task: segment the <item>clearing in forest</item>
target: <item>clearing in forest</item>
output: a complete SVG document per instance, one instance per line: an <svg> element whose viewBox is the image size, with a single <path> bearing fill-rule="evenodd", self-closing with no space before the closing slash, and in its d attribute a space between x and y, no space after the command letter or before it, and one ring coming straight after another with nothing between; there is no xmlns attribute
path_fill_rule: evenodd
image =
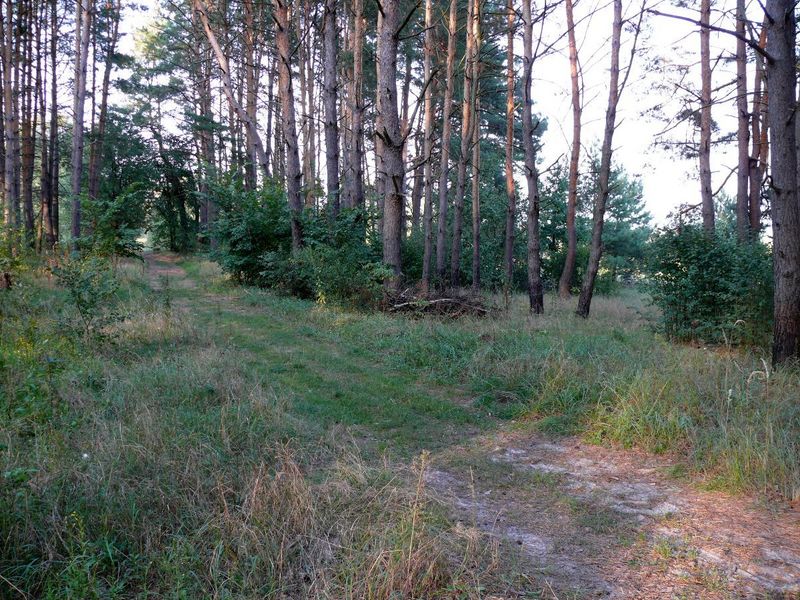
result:
<svg viewBox="0 0 800 600"><path fill-rule="evenodd" d="M793 422L780 401L798 384L788 376L758 372L758 359L666 344L643 325L638 297L599 301L593 323L573 318L566 306L554 305L548 318L530 319L519 306L495 319L443 321L351 312L227 284L210 262L153 253L141 267L123 266L129 317L108 330L109 340L93 342L94 352L64 358L46 384L58 389L47 408L31 404L25 417L8 417L2 450L5 491L0 495L4 544L0 571L3 594L131 597L144 588L159 595L247 597L574 598L673 598L798 597L800 593L800 515L787 500L797 476L797 457L790 453ZM26 301L38 311L57 304L58 290L31 282ZM766 447L757 431L765 425L785 441ZM764 409L756 415L743 409L756 398Z"/></svg>
<svg viewBox="0 0 800 600"><path fill-rule="evenodd" d="M468 426L443 440L442 431L431 432L431 439L414 438L415 447L435 449L425 478L434 496L448 506L459 523L480 529L523 550L521 568L528 571L533 581L574 594L625 598L706 597L765 594L800 594L800 512L775 506L765 507L749 498L699 489L684 479L669 476L676 466L668 459L637 452L584 443L579 437L546 437L513 423L474 431ZM302 344L289 351L316 354L315 361L337 363L337 350L321 345L309 348ZM437 397L464 407L463 390L436 389ZM262 333L254 327L236 330L254 342ZM169 268L163 259L152 261L150 273L160 273ZM348 361L338 361L345 379ZM389 395L384 401L395 403L400 399Z"/></svg>

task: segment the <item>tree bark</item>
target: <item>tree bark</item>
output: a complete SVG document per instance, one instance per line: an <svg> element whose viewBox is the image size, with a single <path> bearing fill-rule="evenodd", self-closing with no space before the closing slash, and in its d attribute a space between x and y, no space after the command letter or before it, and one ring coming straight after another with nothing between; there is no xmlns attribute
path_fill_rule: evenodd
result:
<svg viewBox="0 0 800 600"><path fill-rule="evenodd" d="M568 189L566 223L567 237L567 249L564 266L559 280L558 291L560 297L565 299L570 297L575 268L577 248L576 213L577 202L581 136L581 124L582 112L578 65L578 60L574 17L572 0L565 0L567 21L572 102L573 133L568 176Z"/></svg>
<svg viewBox="0 0 800 600"><path fill-rule="evenodd" d="M295 253L302 247L302 238L301 217L303 209L303 201L301 193L301 186L302 174L300 163L296 125L293 85L290 58L289 22L288 6L286 0L273 0L276 29L275 33L279 64L279 91L282 107L282 128L286 159L286 170L287 194L291 215L292 246Z"/></svg>
<svg viewBox="0 0 800 600"><path fill-rule="evenodd" d="M588 264L583 280L576 313L583 318L588 317L603 248L602 238L606 205L609 193L609 182L611 169L613 146L613 136L616 124L616 114L620 91L620 51L622 24L622 0L614 0L614 16L612 34L609 94L605 123L604 137L601 148L601 161L598 179L598 189L595 199L593 213L593 226Z"/></svg>
<svg viewBox="0 0 800 600"><path fill-rule="evenodd" d="M244 19L243 30L243 44L245 83L245 111L251 123L256 123L257 112L258 66L255 59L255 38L256 34L255 17L255 12L253 0L243 0ZM248 126L245 131L247 152L247 159L245 163L245 184L247 189L255 189L257 185L257 166L259 162L257 143L254 137L254 128ZM269 177L269 167L267 153L263 151L263 160L266 166L265 177Z"/></svg>
<svg viewBox="0 0 800 600"><path fill-rule="evenodd" d="M60 151L58 141L58 90L57 67L58 45L58 0L52 0L50 14L50 64L51 72L50 91L51 97L49 143L49 221L45 221L45 238L52 249L59 241L60 224L59 219L59 205Z"/></svg>
<svg viewBox="0 0 800 600"><path fill-rule="evenodd" d="M86 83L90 27L94 4L94 0L76 0L76 34L75 79L73 101L73 133L71 163L72 236L74 249L78 250L77 241L81 235L81 187L83 170L84 130L84 110L86 94Z"/></svg>
<svg viewBox="0 0 800 600"><path fill-rule="evenodd" d="M796 81L795 57L796 25L793 2L787 0L767 0L766 9L768 19L767 50L771 58L767 63L766 79L769 93L769 108L768 117L771 152L771 180L773 239L774 285L773 363L777 365L797 358L800 351L800 207L798 203L798 163L796 120L797 99L795 91Z"/></svg>
<svg viewBox="0 0 800 600"><path fill-rule="evenodd" d="M433 91L431 83L434 36L433 11L432 0L425 0L425 27L424 62L423 66L425 90L424 94L423 153L424 165L423 169L424 189L423 227L424 242L422 278L423 293L427 294L430 288L431 276L433 241L432 221L433 183L431 159L433 139Z"/></svg>
<svg viewBox="0 0 800 600"><path fill-rule="evenodd" d="M340 206L339 157L337 99L338 84L337 79L337 24L336 20L337 6L337 0L325 0L324 27L324 96L325 120L326 175L327 200L329 209L334 218L339 214Z"/></svg>
<svg viewBox="0 0 800 600"><path fill-rule="evenodd" d="M736 52L736 62L737 118L738 122L737 137L738 162L737 177L737 235L740 242L744 243L750 239L749 202L748 186L749 182L749 121L747 91L747 60L745 36L746 24L746 15L745 0L737 0L736 9L736 30L742 38L737 39Z"/></svg>
<svg viewBox="0 0 800 600"><path fill-rule="evenodd" d="M699 162L703 227L706 233L710 235L714 233L715 227L715 217L711 184L710 150L711 136L711 107L712 103L711 92L710 31L709 27L711 10L710 5L711 0L701 0L700 17L700 51L701 89Z"/></svg>
<svg viewBox="0 0 800 600"><path fill-rule="evenodd" d="M505 152L505 178L507 201L507 209L505 230L504 253L505 284L507 291L511 287L513 280L513 252L516 217L516 191L513 170L514 123L515 101L515 77L514 62L515 12L512 0L507 0L506 4L507 18L506 97L506 129Z"/></svg>
<svg viewBox="0 0 800 600"><path fill-rule="evenodd" d="M345 197L345 208L364 208L363 168L364 156L364 145L363 120L364 108L362 95L363 65L364 22L363 9L363 0L353 0L353 26L352 30L353 74L348 95L349 111L351 118L351 132L347 163L347 173L345 179L346 192Z"/></svg>
<svg viewBox="0 0 800 600"><path fill-rule="evenodd" d="M101 87L101 101L97 129L93 134L90 148L88 197L93 201L98 198L99 188L99 177L103 151L108 108L108 100L110 85L110 79L118 37L120 14L120 5L111 3L109 9L113 11L111 27L106 53L103 76Z"/></svg>
<svg viewBox="0 0 800 600"><path fill-rule="evenodd" d="M765 172L769 145L767 139L767 106L768 102L766 90L763 90L765 72L764 59L757 51L755 57L755 72L753 88L752 121L752 149L749 164L749 212L751 237L756 240L761 230L761 196L764 172ZM759 38L759 46L764 49L766 45L766 19L762 26Z"/></svg>
<svg viewBox="0 0 800 600"><path fill-rule="evenodd" d="M454 206L453 231L451 250L451 284L456 287L460 286L461 247L463 220L463 211L466 182L466 172L470 149L473 119L472 110L474 103L473 78L472 63L474 59L474 43L471 24L474 17L475 3L480 0L468 0L468 9L466 33L466 43L464 67L464 82L462 108L461 141Z"/></svg>
<svg viewBox="0 0 800 600"><path fill-rule="evenodd" d="M540 204L535 147L533 141L534 130L532 120L532 99L531 94L533 55L533 24L531 12L531 0L523 0L523 142L525 158L524 163L528 194L527 241L528 282L530 313L541 314L544 310L541 270L540 234L539 221Z"/></svg>
<svg viewBox="0 0 800 600"><path fill-rule="evenodd" d="M436 271L439 282L444 281L446 270L446 259L447 253L446 242L448 203L450 144L451 144L452 126L451 116L454 90L454 70L456 47L457 15L457 0L450 0L448 27L448 46L446 63L445 88L442 115L442 138L441 159L438 192L438 213L436 259Z"/></svg>
<svg viewBox="0 0 800 600"><path fill-rule="evenodd" d="M404 203L403 180L404 176L403 151L404 144L397 107L397 55L400 21L400 12L399 0L384 0L382 17L379 12L378 43L379 53L377 58L379 66L378 92L381 117L381 127L376 134L382 142L381 164L383 169L384 195L383 238L383 262L391 269L393 274L386 282L388 289L396 292L399 288L402 274L401 269L402 215Z"/></svg>
<svg viewBox="0 0 800 600"><path fill-rule="evenodd" d="M235 112L239 119L244 125L252 139L259 165L265 177L270 177L268 161L255 123L241 105L234 95L233 86L231 79L229 64L227 58L219 44L210 24L206 8L203 0L194 0L194 9L200 18L205 31L207 39L216 58L222 82L222 89L228 101L230 109Z"/></svg>
<svg viewBox="0 0 800 600"><path fill-rule="evenodd" d="M20 119L21 159L20 167L21 197L22 210L24 219L24 234L26 246L35 247L33 193L34 164L35 160L34 139L36 127L37 113L33 96L33 46L34 6L32 2L20 2L20 28L21 34L18 42L22 52L21 74L22 84Z"/></svg>
<svg viewBox="0 0 800 600"><path fill-rule="evenodd" d="M480 234L481 218L480 195L480 126L479 109L480 69L481 15L480 0L475 0L475 6L473 10L473 60L472 64L473 80L473 100L472 149L472 187L471 191L472 209L472 289L475 294L480 290Z"/></svg>
<svg viewBox="0 0 800 600"><path fill-rule="evenodd" d="M13 26L14 4L11 0L7 0L4 18L3 69L4 119L5 148L4 181L5 185L4 194L5 200L4 213L4 220L11 233L19 226L17 217L19 202L19 190L16 185L16 174L18 170L19 157L17 132L18 124L15 102L17 91L14 78L14 72L17 67L14 60L13 46L14 42L14 31Z"/></svg>

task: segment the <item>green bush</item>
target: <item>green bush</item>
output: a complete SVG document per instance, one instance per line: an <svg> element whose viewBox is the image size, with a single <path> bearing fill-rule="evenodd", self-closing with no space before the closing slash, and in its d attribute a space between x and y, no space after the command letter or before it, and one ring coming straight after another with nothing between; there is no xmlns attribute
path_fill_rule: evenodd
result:
<svg viewBox="0 0 800 600"><path fill-rule="evenodd" d="M145 223L145 202L144 197L147 191L142 185L133 184L112 199L100 198L93 200L84 197L82 201L87 220L91 225L90 234L80 240L81 249L95 255L111 257L140 257L144 248L138 240L139 234Z"/></svg>
<svg viewBox="0 0 800 600"><path fill-rule="evenodd" d="M120 320L121 316L117 308L119 283L108 260L97 256L90 256L86 258L66 261L52 270L57 279L59 284L67 290L79 316L79 322L84 334L99 333L102 328Z"/></svg>
<svg viewBox="0 0 800 600"><path fill-rule="evenodd" d="M276 183L268 182L258 191L245 191L235 184L218 182L213 189L219 212L215 227L215 236L219 246L211 254L226 273L230 274L235 281L252 285L263 284L264 256L272 256L279 262L285 261L291 246L291 234L288 207L282 190Z"/></svg>
<svg viewBox="0 0 800 600"><path fill-rule="evenodd" d="M764 345L769 342L773 283L770 251L762 243L740 244L730 235L707 236L699 225L685 226L680 232L665 230L658 232L653 239L648 260L649 280L648 287L654 304L661 309L661 324L665 333L671 337L684 340L699 339L708 342L720 342Z"/></svg>
<svg viewBox="0 0 800 600"><path fill-rule="evenodd" d="M316 215L308 211L302 215L303 247L298 251L292 252L290 216L283 190L271 183L258 191L246 191L233 184L216 186L215 190L220 211L216 227L218 246L212 256L236 282L264 287L303 298L315 299L320 302L362 307L377 305L383 295L382 283L389 273L382 263L380 245L369 239L367 229L368 215L362 210L345 210L332 222L326 214Z"/></svg>

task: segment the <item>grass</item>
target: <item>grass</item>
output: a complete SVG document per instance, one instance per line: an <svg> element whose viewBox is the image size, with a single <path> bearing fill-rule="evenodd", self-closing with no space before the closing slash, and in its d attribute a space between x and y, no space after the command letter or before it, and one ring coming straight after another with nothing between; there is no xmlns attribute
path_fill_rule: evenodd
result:
<svg viewBox="0 0 800 600"><path fill-rule="evenodd" d="M140 270L124 267L120 309L126 317L89 336L69 326L74 312L66 293L38 273L21 275L18 287L3 296L0 419L0 594L56 598L183 598L308 597L341 598L437 597L478 598L487 590L505 590L497 546L477 532L454 525L424 491L425 460L396 462L380 446L403 456L416 455L422 441L445 422L455 430L468 420L467 413L425 394L408 373L377 365L371 382L366 363L336 375L327 349L289 318L264 338L265 320L240 324L240 313L219 312L214 301L198 302L198 318L190 319L182 309L191 292L174 286L155 293L142 284ZM292 351L305 338L306 351Z"/></svg>
<svg viewBox="0 0 800 600"><path fill-rule="evenodd" d="M227 284L212 264L190 258L182 263L190 280L161 282L161 291L151 291L138 265L121 266L120 320L111 320L99 335L86 336L70 326L75 314L67 294L35 269L19 276L20 285L0 297L0 586L42 597L226 597L324 597L341 598L438 597L470 598L505 592L513 579L497 547L475 531L454 525L424 491L425 451L440 452L501 427L533 427L554 435L579 434L591 441L671 453L681 474L727 490L800 498L800 378L795 370L770 371L757 354L670 344L651 330L642 300L635 294L596 299L590 320L575 318L570 305L548 297L546 316L528 317L522 297L514 298L510 311L490 319L420 320L348 311ZM608 514L597 512L584 517L587 530L604 532L617 526Z"/></svg>

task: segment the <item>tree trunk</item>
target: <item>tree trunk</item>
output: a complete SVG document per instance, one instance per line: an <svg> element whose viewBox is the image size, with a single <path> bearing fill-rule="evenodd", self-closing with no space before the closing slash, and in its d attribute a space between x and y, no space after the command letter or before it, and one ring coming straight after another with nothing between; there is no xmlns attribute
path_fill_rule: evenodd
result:
<svg viewBox="0 0 800 600"><path fill-rule="evenodd" d="M325 0L324 25L324 97L325 121L326 176L327 200L330 213L334 218L339 214L340 206L339 160L337 101L337 24L336 20L337 0Z"/></svg>
<svg viewBox="0 0 800 600"><path fill-rule="evenodd" d="M253 0L243 0L244 17L243 32L243 47L246 96L245 108L248 118L252 123L256 123L257 114L257 94L258 66L255 61L255 38L256 32ZM258 150L252 127L247 127L245 132L247 152L247 159L245 163L245 185L247 189L255 189L257 185L257 171L256 166L259 162ZM263 159L266 164L265 177L269 176L268 160L265 150Z"/></svg>
<svg viewBox="0 0 800 600"><path fill-rule="evenodd" d="M750 239L749 204L748 184L749 180L749 121L747 91L747 60L745 36L746 30L746 9L744 0L737 0L736 9L736 31L742 37L737 39L736 52L736 62L737 74L736 79L738 128L737 132L738 158L737 181L737 234L739 241L743 243Z"/></svg>
<svg viewBox="0 0 800 600"><path fill-rule="evenodd" d="M364 208L363 172L364 152L363 118L364 108L362 95L363 63L364 22L363 9L363 0L353 0L354 22L352 32L353 72L349 93L349 110L351 117L351 136L348 153L345 182L346 189L345 208Z"/></svg>
<svg viewBox="0 0 800 600"><path fill-rule="evenodd" d="M19 41L22 51L21 77L22 81L22 105L20 113L21 145L21 162L20 166L21 180L21 201L23 210L24 222L25 244L32 248L35 244L33 198L33 185L35 156L34 141L37 113L32 93L33 89L32 81L33 69L33 33L34 11L32 2L20 3L20 7L25 7L24 16L24 22L20 24L20 28L24 33Z"/></svg>
<svg viewBox="0 0 800 600"><path fill-rule="evenodd" d="M58 0L52 0L50 15L51 36L50 38L51 96L49 144L49 222L45 221L45 236L52 249L59 241L59 205L60 151L58 141L58 90L57 67L58 45Z"/></svg>
<svg viewBox="0 0 800 600"><path fill-rule="evenodd" d="M614 17L612 33L609 97L606 114L604 136L601 148L601 161L598 179L598 190L596 194L593 213L593 225L588 264L583 280L577 310L579 316L586 318L589 314L596 279L602 254L602 238L606 205L608 197L613 147L613 136L616 125L616 114L620 91L620 49L622 25L622 0L614 0Z"/></svg>
<svg viewBox="0 0 800 600"><path fill-rule="evenodd" d="M454 90L454 70L456 47L457 17L457 0L450 0L450 5L448 27L448 44L445 80L446 84L442 112L442 138L441 159L438 192L438 205L439 209L437 230L436 267L437 279L444 281L446 270L446 243L448 200L449 176L450 167L449 163L452 128L451 116Z"/></svg>
<svg viewBox="0 0 800 600"><path fill-rule="evenodd" d="M203 0L194 0L194 9L200 18L205 31L207 39L216 58L220 73L223 91L228 101L230 109L235 112L239 119L244 125L252 139L259 165L265 177L270 177L268 161L255 123L244 109L234 95L233 86L230 74L230 69L227 58L219 44L210 24L207 12Z"/></svg>
<svg viewBox="0 0 800 600"><path fill-rule="evenodd" d="M47 130L47 109L45 76L47 69L47 55L42 40L42 31L47 25L47 4L42 2L42 12L40 24L37 33L37 59L36 92L40 99L39 105L40 149L40 200L39 235L38 242L40 251L52 247L52 220L51 215L52 209L51 202L49 160Z"/></svg>
<svg viewBox="0 0 800 600"><path fill-rule="evenodd" d="M81 188L83 168L84 132L84 110L86 94L86 83L90 29L94 0L76 0L76 33L75 80L73 100L73 133L71 163L72 234L74 249L78 250L77 241L81 234Z"/></svg>
<svg viewBox="0 0 800 600"><path fill-rule="evenodd" d="M113 12L111 28L105 60L103 76L101 87L101 102L97 129L93 134L90 146L89 175L88 174L89 184L88 195L91 200L97 200L99 191L99 175L102 158L107 116L109 88L114 55L116 51L119 27L120 11L120 5L110 8Z"/></svg>
<svg viewBox="0 0 800 600"><path fill-rule="evenodd" d="M13 10L15 5L11 0L7 0L6 4L3 51L3 78L5 151L4 178L5 187L4 192L5 203L4 218L7 227L12 233L19 225L17 218L19 200L18 189L15 184L19 158L17 132L18 128L17 113L14 101L17 91L14 81L14 72L16 68L13 50L14 37L13 20Z"/></svg>
<svg viewBox="0 0 800 600"><path fill-rule="evenodd" d="M798 155L796 143L796 110L797 106L795 56L796 26L793 3L788 0L767 0L766 9L768 16L767 51L772 59L767 62L766 78L769 94L769 108L768 117L771 154L771 180L773 237L774 291L773 362L776 366L800 355L800 207L798 203Z"/></svg>
<svg viewBox="0 0 800 600"><path fill-rule="evenodd" d="M472 289L475 294L480 290L480 228L481 224L480 195L480 128L479 105L480 73L481 15L480 0L475 0L475 5L473 9L473 58L472 66L473 78L473 113L472 136L472 187L471 191L472 209L472 244L473 248L472 261Z"/></svg>
<svg viewBox="0 0 800 600"><path fill-rule="evenodd" d="M715 218L711 182L710 152L711 134L711 72L710 49L710 0L701 0L700 17L700 56L701 78L700 136L699 159L703 227L707 234L713 234L715 229Z"/></svg>
<svg viewBox="0 0 800 600"><path fill-rule="evenodd" d="M507 201L507 209L505 230L504 253L505 286L508 291L513 283L513 252L516 217L516 191L513 170L515 92L514 52L513 46L515 34L515 12L512 0L507 0L506 4L507 18L507 27L506 112L505 169L505 178Z"/></svg>
<svg viewBox="0 0 800 600"><path fill-rule="evenodd" d="M763 57L756 51L755 56L755 72L753 89L752 120L752 149L749 164L749 204L750 232L753 239L757 239L761 229L761 194L764 174L766 167L768 149L767 134L767 93L763 90L765 69ZM766 45L766 19L762 26L759 38L759 46L764 49Z"/></svg>
<svg viewBox="0 0 800 600"><path fill-rule="evenodd" d="M454 208L452 245L451 250L451 284L456 287L460 286L461 246L463 219L463 211L466 181L466 172L471 140L473 118L472 111L474 100L472 63L474 59L474 44L472 27L470 25L473 21L476 0L468 0L468 10L466 32L466 43L464 67L464 95L462 103L462 117L461 140Z"/></svg>
<svg viewBox="0 0 800 600"><path fill-rule="evenodd" d="M544 310L541 270L540 235L539 220L540 204L535 147L533 141L534 130L532 120L532 99L531 94L533 55L533 24L531 12L531 0L523 0L523 126L524 166L528 192L527 243L528 281L530 313L541 314Z"/></svg>
<svg viewBox="0 0 800 600"><path fill-rule="evenodd" d="M434 32L432 0L425 0L425 32L424 55L424 79L425 91L424 95L423 154L424 165L423 169L424 189L423 226L424 243L422 277L423 292L427 294L430 290L433 242L432 221L433 180L431 164L433 124L433 91L431 83L432 69L432 60L434 41Z"/></svg>
<svg viewBox="0 0 800 600"><path fill-rule="evenodd" d="M377 57L379 67L378 92L381 117L381 127L376 134L382 142L381 164L383 168L384 196L383 241L383 262L392 270L393 276L387 280L387 286L392 292L399 289L401 273L402 214L404 202L403 180L404 176L403 152L404 140L402 135L397 107L397 55L400 21L399 10L399 0L383 0L383 16L379 14L378 43L379 53Z"/></svg>
<svg viewBox="0 0 800 600"><path fill-rule="evenodd" d="M570 158L568 178L568 189L566 223L567 237L567 249L565 261L559 282L558 291L560 297L565 299L570 297L575 268L577 247L576 214L578 187L581 135L581 121L582 113L575 26L572 0L565 0L567 21L571 83L573 128L573 135Z"/></svg>
<svg viewBox="0 0 800 600"><path fill-rule="evenodd" d="M288 202L292 214L291 218L292 246L295 252L302 247L302 239L301 218L303 207L301 188L302 173L300 163L296 125L292 75L291 71L289 30L290 24L286 0L273 0L274 6L274 16L276 27L276 44L278 52L279 68L279 91L282 107L282 128L286 159L286 174Z"/></svg>

